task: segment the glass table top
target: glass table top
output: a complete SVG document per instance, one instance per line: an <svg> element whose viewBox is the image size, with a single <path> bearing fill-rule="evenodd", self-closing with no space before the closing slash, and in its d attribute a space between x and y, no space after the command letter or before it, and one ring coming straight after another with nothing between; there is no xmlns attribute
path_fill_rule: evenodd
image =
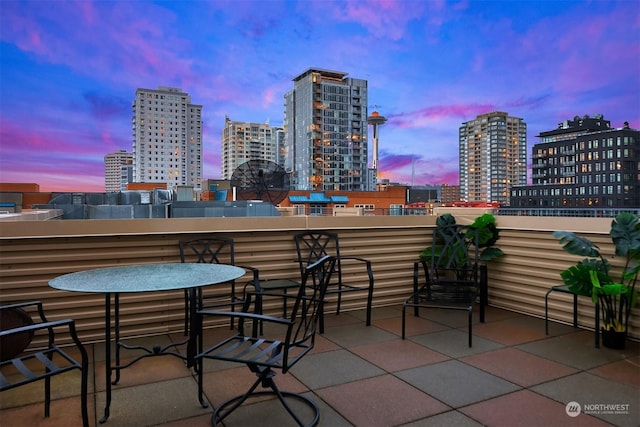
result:
<svg viewBox="0 0 640 427"><path fill-rule="evenodd" d="M111 267L88 270L62 275L49 281L50 287L60 290L82 292L111 293L166 291L205 286L230 281L238 278L245 274L245 270L235 266L220 264L196 263L164 263L162 264L147 264Z"/></svg>

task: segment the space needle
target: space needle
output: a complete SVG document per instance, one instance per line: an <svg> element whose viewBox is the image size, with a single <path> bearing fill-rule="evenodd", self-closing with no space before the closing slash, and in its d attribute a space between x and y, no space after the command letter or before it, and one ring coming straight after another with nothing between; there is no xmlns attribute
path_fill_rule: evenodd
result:
<svg viewBox="0 0 640 427"><path fill-rule="evenodd" d="M375 183L377 184L378 160L378 154L379 134L378 127L386 122L387 119L379 114L378 111L373 111L371 115L367 119L367 123L373 127L373 146L372 165L372 169L373 175L375 179Z"/></svg>

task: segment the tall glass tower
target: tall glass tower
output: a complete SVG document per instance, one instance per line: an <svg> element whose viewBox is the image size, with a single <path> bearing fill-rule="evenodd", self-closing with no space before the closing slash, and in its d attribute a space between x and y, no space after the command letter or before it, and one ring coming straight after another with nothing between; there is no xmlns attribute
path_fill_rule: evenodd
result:
<svg viewBox="0 0 640 427"><path fill-rule="evenodd" d="M510 189L514 186L526 185L527 170L526 163L526 124L523 119L510 116L505 112L494 111L490 113L477 116L476 119L463 123L459 129L459 179L461 200L472 202L495 202L505 205L509 205Z"/></svg>
<svg viewBox="0 0 640 427"><path fill-rule="evenodd" d="M346 78L348 73L311 68L293 79L294 85L293 89L285 94L285 169L291 173L292 188L299 190L320 191L330 190L345 191L361 191L372 190L367 176L368 155L367 138L367 81L362 79Z"/></svg>

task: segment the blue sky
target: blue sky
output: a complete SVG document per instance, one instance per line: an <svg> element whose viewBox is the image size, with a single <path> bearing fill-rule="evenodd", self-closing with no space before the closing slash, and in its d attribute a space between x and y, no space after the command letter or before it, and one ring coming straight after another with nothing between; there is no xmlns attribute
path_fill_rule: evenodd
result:
<svg viewBox="0 0 640 427"><path fill-rule="evenodd" d="M191 95L193 103L203 105L204 137L204 178L220 178L220 143L225 114L233 120L283 124L284 94L293 87L292 78L311 67L347 72L351 77L369 80L369 106L388 118L380 133L380 175L395 181L414 185L458 183L458 126L480 114L498 110L524 119L528 126L528 156L539 132L554 129L558 123L573 116L601 113L618 128L627 120L633 128L640 128L640 1L490 1L346 0L114 1L1 1L0 6L0 182L38 182L42 191L104 191L104 155L121 149L132 151L131 106L137 88L178 87Z"/></svg>

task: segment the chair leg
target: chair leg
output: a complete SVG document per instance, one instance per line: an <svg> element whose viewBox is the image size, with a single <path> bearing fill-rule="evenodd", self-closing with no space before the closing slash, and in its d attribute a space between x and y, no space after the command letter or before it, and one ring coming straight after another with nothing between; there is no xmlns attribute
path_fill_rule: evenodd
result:
<svg viewBox="0 0 640 427"><path fill-rule="evenodd" d="M578 327L578 303L577 294L574 294L573 297L573 327L576 328Z"/></svg>
<svg viewBox="0 0 640 427"><path fill-rule="evenodd" d="M595 329L594 333L595 337L594 336L595 344L595 348L599 348L600 347L599 343L600 331L600 320L599 313L600 315L599 304L599 300L595 305Z"/></svg>
<svg viewBox="0 0 640 427"><path fill-rule="evenodd" d="M405 338L405 319L406 309L406 305L407 304L403 303L402 310L402 323L401 330L402 328L401 336L404 341Z"/></svg>
<svg viewBox="0 0 640 427"><path fill-rule="evenodd" d="M51 382L50 377L46 377L45 380L45 411L44 415L47 419L50 415L50 402L51 398L50 389L50 384Z"/></svg>
<svg viewBox="0 0 640 427"><path fill-rule="evenodd" d="M88 359L85 351L82 355L81 382L81 408L83 423L83 427L89 427L88 406Z"/></svg>
<svg viewBox="0 0 640 427"><path fill-rule="evenodd" d="M184 336L188 336L188 328L190 319L189 318L189 297L188 290L184 290Z"/></svg>
<svg viewBox="0 0 640 427"><path fill-rule="evenodd" d="M472 310L469 310L468 319L468 345L471 349L472 345L472 319L473 315L472 314Z"/></svg>
<svg viewBox="0 0 640 427"><path fill-rule="evenodd" d="M249 389L246 393L232 398L217 406L213 412L211 421L213 426L216 426L237 409L250 397L275 395L285 409L296 422L300 426L316 426L319 421L319 408L313 401L296 393L280 391L273 379L275 375L271 369L267 369L254 367L249 368L255 372L258 378ZM311 409L313 414L313 419L308 423L304 423L285 400L286 397L297 399ZM266 391L255 391L259 385L270 390Z"/></svg>
<svg viewBox="0 0 640 427"><path fill-rule="evenodd" d="M546 292L545 297L545 334L547 335L549 334L548 327L548 299L549 295L552 290L553 289L550 289Z"/></svg>
<svg viewBox="0 0 640 427"><path fill-rule="evenodd" d="M369 287L368 293L367 306L366 311L367 309L366 316L366 326L370 326L371 324L371 317L372 303L373 291L373 287L371 284Z"/></svg>

